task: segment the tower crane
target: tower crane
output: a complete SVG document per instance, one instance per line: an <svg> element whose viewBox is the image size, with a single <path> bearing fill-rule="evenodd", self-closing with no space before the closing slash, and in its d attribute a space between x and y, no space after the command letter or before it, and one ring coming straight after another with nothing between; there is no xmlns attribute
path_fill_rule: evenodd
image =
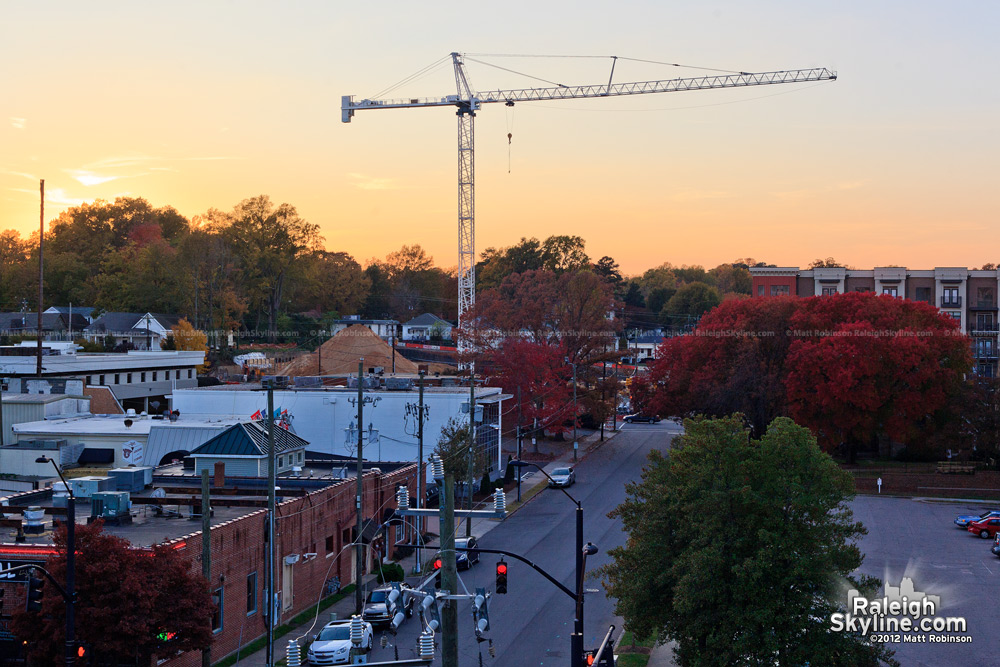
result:
<svg viewBox="0 0 1000 667"><path fill-rule="evenodd" d="M474 91L470 85L462 54L453 51L451 55L458 94L429 98L383 99L364 99L356 101L353 95L342 96L342 122L348 123L357 111L368 110L425 107L456 107L458 120L458 237L459 241L458 284L458 324L461 329L464 315L473 308L475 301L475 236L474 119L483 104L500 103L511 106L518 102L544 101L632 95L820 81L837 79L837 73L824 68L816 68L753 73L743 72L687 78L617 83L612 82L617 57L612 56L611 74L606 84L599 84L483 91Z"/></svg>

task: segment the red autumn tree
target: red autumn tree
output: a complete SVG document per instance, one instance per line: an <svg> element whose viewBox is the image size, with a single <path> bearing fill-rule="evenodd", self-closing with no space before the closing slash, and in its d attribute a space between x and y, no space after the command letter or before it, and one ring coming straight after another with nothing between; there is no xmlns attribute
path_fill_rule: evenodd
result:
<svg viewBox="0 0 1000 667"><path fill-rule="evenodd" d="M209 646L212 640L211 617L214 609L206 582L176 550L163 546L146 549L134 549L126 540L103 532L101 521L85 526L77 525L75 535L75 586L77 595L75 627L76 640L90 644L97 664L131 662L148 665L154 656L162 657ZM39 664L61 664L64 648L65 602L52 587L46 587L40 613L29 612L22 608L14 612L12 630L18 638L27 642L29 658ZM66 573L65 528L55 534L55 544L62 553L49 558L44 567L63 585ZM173 633L168 641L164 633Z"/></svg>
<svg viewBox="0 0 1000 667"><path fill-rule="evenodd" d="M639 375L630 383L633 409L664 415L689 416L699 413L717 417L740 412L747 418L754 434L763 434L773 419L786 414L785 387L785 360L790 342L788 331L790 320L800 301L793 297L775 297L766 299L726 301L704 315L693 334L668 338L660 347L647 375Z"/></svg>
<svg viewBox="0 0 1000 667"><path fill-rule="evenodd" d="M760 434L776 416L790 416L813 430L825 448L846 445L849 456L857 443L866 443L881 434L903 441L913 438L946 407L972 365L968 339L959 334L954 322L927 304L868 293L851 293L809 298L781 297L726 302L704 316L694 334L670 339L663 344L647 378L633 382L633 399L641 409L674 415L743 413L754 431Z"/></svg>
<svg viewBox="0 0 1000 667"><path fill-rule="evenodd" d="M539 343L512 337L501 342L498 348L487 353L486 360L491 372L490 382L500 385L506 393L514 394L513 405L521 409L521 426L537 425L558 432L566 430L565 422L573 418L569 367L565 363L566 349L557 344ZM520 396L520 405L516 402Z"/></svg>
<svg viewBox="0 0 1000 667"><path fill-rule="evenodd" d="M821 444L828 449L843 445L850 459L857 444L869 442L882 433L902 443L925 436L938 412L948 407L950 398L962 390L963 376L973 368L968 338L960 334L956 322L926 303L864 293L850 293L832 297L805 299L791 320L791 330L796 336L788 350L786 383L789 415L812 428Z"/></svg>

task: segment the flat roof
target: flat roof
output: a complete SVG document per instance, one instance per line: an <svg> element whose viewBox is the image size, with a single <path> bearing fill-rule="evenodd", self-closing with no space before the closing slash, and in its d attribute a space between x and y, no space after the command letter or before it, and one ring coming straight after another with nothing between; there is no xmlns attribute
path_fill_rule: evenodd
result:
<svg viewBox="0 0 1000 667"><path fill-rule="evenodd" d="M275 393L284 392L297 392L305 394L326 393L356 395L359 389L342 386L330 386L302 387L290 386L274 389ZM173 392L197 392L206 391L215 392L224 391L247 392L255 391L260 392L264 391L259 383L227 384L193 388L178 388ZM450 386L424 386L424 394L468 395L470 388L466 385L454 385ZM384 394L388 395L399 394L418 393L418 388L415 383L411 389L389 389L381 387L374 389L364 389L364 394ZM476 391L477 396L498 394L502 392L502 388L477 386ZM416 377L396 375L391 377Z"/></svg>
<svg viewBox="0 0 1000 667"><path fill-rule="evenodd" d="M89 400L89 397L83 395L69 394L34 394L3 392L2 397L2 403L9 403L38 404L46 404L66 399L79 400Z"/></svg>
<svg viewBox="0 0 1000 667"><path fill-rule="evenodd" d="M63 355L52 354L43 356L42 376L99 374L119 370L140 370L150 368L170 368L194 366L204 363L205 353L200 351L130 351L126 353L82 353ZM5 374L14 376L29 375L34 376L36 372L36 358L32 356L12 356L4 358Z"/></svg>
<svg viewBox="0 0 1000 667"><path fill-rule="evenodd" d="M152 426L167 429L181 429L232 426L246 419L236 417L216 415L182 416L176 421L146 417L115 414L117 415L93 415L54 419L17 424L12 427L15 434L76 435L148 435ZM129 418L133 424L127 427L124 422Z"/></svg>

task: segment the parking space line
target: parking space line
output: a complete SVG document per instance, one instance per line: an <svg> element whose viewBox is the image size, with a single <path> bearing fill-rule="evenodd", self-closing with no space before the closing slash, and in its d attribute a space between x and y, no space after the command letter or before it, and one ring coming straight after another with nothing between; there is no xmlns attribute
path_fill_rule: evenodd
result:
<svg viewBox="0 0 1000 667"><path fill-rule="evenodd" d="M987 566L986 565L984 561L981 561L983 565L984 568L992 575L993 573L991 569Z"/></svg>

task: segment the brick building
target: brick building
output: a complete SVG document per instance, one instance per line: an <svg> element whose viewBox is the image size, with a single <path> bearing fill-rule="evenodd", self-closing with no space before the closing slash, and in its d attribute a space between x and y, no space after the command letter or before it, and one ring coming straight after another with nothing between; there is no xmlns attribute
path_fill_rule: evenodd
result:
<svg viewBox="0 0 1000 667"><path fill-rule="evenodd" d="M903 267L876 267L870 271L836 267L801 270L797 267L750 268L753 297L787 295L803 297L820 296L853 291L870 292L930 303L958 322L961 330L972 338L972 348L976 374L985 377L997 377L998 311L997 297L1000 292L1000 270L978 270L961 267L938 267L928 270L914 270Z"/></svg>
<svg viewBox="0 0 1000 667"><path fill-rule="evenodd" d="M354 582L356 519L354 501L357 478L328 479L280 478L281 498L277 506L275 584L280 625L312 606L326 593L326 582L336 577L342 587ZM266 633L264 618L267 560L266 491L263 479L216 476L212 498L210 589L222 608L213 620L215 635L212 651L213 662L226 657ZM133 524L105 527L106 531L128 539L138 548L166 542L190 559L192 570L201 573L202 532L186 520L200 509L200 499L193 494L201 479L179 472L179 466L167 475L162 467L154 478L154 485L166 491L160 498L150 493L133 496ZM394 554L396 543L411 541L411 526L393 526L377 544L370 544L376 528L396 506L395 493L399 485L416 486L417 465L407 463L390 470L392 464L384 464L363 474L363 497L365 558L364 571L369 573L380 557ZM38 538L29 535L24 543L15 543L11 527L0 529L0 565L41 563L53 552L50 530ZM7 519L30 505L45 507L48 521L62 509L53 506L51 488L0 498ZM24 604L26 582L19 578L0 580L8 607ZM201 654L192 652L157 662L168 667L192 667L201 664ZM78 501L78 521L83 521L88 506ZM14 638L2 636L6 627L0 627L0 645Z"/></svg>

